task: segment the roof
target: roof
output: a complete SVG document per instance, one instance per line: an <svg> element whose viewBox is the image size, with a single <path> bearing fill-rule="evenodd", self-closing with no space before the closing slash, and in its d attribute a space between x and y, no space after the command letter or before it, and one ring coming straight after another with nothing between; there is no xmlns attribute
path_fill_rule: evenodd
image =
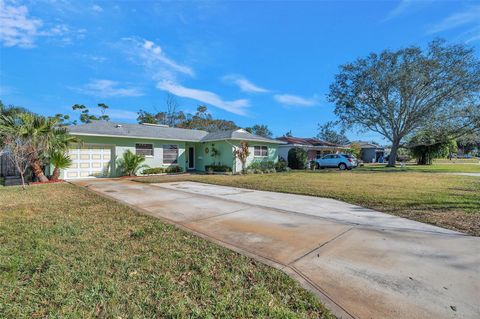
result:
<svg viewBox="0 0 480 319"><path fill-rule="evenodd" d="M107 136L116 137L158 139L183 141L200 142L224 140L228 139L235 140L240 140L255 141L282 144L282 142L272 139L266 138L252 134L242 129L209 133L202 130L174 128L166 126L139 124L130 124L107 121L94 121L90 123L79 125L68 126L67 128L71 134L76 135Z"/></svg>
<svg viewBox="0 0 480 319"><path fill-rule="evenodd" d="M187 141L198 141L209 133L199 130L174 128L154 125L130 124L120 123L108 121L94 121L91 123L71 126L67 127L70 133L77 135L111 136L118 137L132 137L158 139Z"/></svg>
<svg viewBox="0 0 480 319"><path fill-rule="evenodd" d="M355 143L359 144L361 148L374 149L385 149L382 146L372 143L364 141L355 141L351 143Z"/></svg>
<svg viewBox="0 0 480 319"><path fill-rule="evenodd" d="M290 136L283 136L276 139L287 143L288 144L302 145L309 146L319 146L338 147L344 147L341 145L339 145L322 140L321 139L311 138L292 137Z"/></svg>
<svg viewBox="0 0 480 319"><path fill-rule="evenodd" d="M267 138L260 136L252 134L242 129L238 129L236 130L222 131L209 133L209 134L201 139L202 142L221 140L240 140L253 141L273 143L280 144L284 144L284 142L278 140Z"/></svg>

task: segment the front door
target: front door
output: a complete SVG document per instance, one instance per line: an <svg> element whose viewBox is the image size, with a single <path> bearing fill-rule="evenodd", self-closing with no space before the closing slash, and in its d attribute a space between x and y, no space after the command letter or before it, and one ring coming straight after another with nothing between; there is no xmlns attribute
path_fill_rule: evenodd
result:
<svg viewBox="0 0 480 319"><path fill-rule="evenodd" d="M195 167L195 154L194 147L189 147L188 150L188 169L194 169Z"/></svg>

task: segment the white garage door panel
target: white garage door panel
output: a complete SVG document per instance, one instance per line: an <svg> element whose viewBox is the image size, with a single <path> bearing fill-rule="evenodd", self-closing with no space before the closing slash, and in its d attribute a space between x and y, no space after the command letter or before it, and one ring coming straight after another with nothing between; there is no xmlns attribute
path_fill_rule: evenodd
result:
<svg viewBox="0 0 480 319"><path fill-rule="evenodd" d="M72 166L65 171L65 179L69 179L93 177L97 177L108 176L111 169L112 147L108 146L90 145L84 145L83 147L73 148L69 149L68 153L72 161Z"/></svg>

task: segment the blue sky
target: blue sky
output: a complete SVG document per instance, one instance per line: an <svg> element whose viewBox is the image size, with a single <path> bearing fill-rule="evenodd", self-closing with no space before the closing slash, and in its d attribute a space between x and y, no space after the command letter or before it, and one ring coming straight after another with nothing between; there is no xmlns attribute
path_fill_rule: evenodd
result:
<svg viewBox="0 0 480 319"><path fill-rule="evenodd" d="M111 107L108 113L114 121L134 122L139 108L149 111L162 110L167 91L177 95L182 110L193 112L198 104L206 104L214 116L235 121L239 125L267 124L277 136L291 130L295 136L316 136L318 124L334 119L333 106L327 102L325 96L339 65L387 48L396 49L413 44L423 46L436 37L441 37L450 42L463 42L475 47L479 55L480 37L480 1L300 1L175 2L171 1L76 1L60 0L40 1L0 0L0 99L7 104L21 105L44 115L59 113L73 114L70 107L77 103L86 105L95 113L97 103L105 103ZM382 141L375 133L348 131L349 138Z"/></svg>

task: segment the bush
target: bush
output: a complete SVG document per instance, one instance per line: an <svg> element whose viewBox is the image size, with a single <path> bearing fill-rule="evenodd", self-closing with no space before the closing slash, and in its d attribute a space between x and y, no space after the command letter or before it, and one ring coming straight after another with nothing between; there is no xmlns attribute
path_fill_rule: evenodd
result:
<svg viewBox="0 0 480 319"><path fill-rule="evenodd" d="M208 172L231 172L231 167L230 167L226 165L221 165L214 164L210 165L207 165L205 166L205 170Z"/></svg>
<svg viewBox="0 0 480 319"><path fill-rule="evenodd" d="M249 165L248 170L249 172L254 173L272 173L276 172L275 163L272 161L262 161L258 162L254 162Z"/></svg>
<svg viewBox="0 0 480 319"><path fill-rule="evenodd" d="M276 164L275 162L275 168L276 172L282 172L287 171L287 165L286 161L282 158L280 158Z"/></svg>
<svg viewBox="0 0 480 319"><path fill-rule="evenodd" d="M142 173L147 175L152 174L171 173L177 173L182 172L182 168L179 166L171 166L167 167L160 167L150 168L144 169Z"/></svg>
<svg viewBox="0 0 480 319"><path fill-rule="evenodd" d="M299 147L294 147L289 150L288 155L288 166L293 169L305 169L305 168L307 161L308 155L307 157L307 152L303 149Z"/></svg>

